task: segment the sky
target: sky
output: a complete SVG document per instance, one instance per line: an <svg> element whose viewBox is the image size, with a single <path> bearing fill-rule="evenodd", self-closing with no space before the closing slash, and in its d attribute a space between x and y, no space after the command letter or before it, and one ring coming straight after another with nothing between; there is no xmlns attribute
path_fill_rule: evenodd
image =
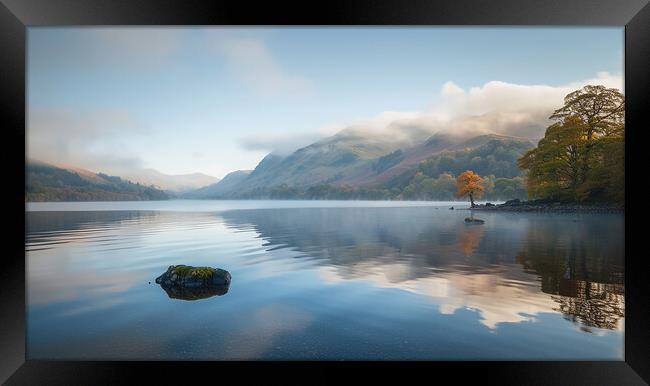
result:
<svg viewBox="0 0 650 386"><path fill-rule="evenodd" d="M203 173L221 178L234 170L253 169L268 152L287 153L349 127L384 135L396 135L400 127L417 126L433 132L443 130L480 130L532 138L542 137L548 114L561 105L564 95L587 84L602 84L623 90L623 28L491 27L354 27L252 27L152 27L28 27L27 87L28 97L27 154L30 158L118 175L122 171L149 167L168 174Z"/></svg>

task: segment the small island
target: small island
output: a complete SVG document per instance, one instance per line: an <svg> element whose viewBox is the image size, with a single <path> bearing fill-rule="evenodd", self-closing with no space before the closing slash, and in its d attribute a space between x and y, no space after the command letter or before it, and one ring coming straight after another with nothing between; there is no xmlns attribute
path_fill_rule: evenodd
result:
<svg viewBox="0 0 650 386"><path fill-rule="evenodd" d="M184 265L173 265L168 267L167 271L154 280L156 283L161 285L170 298L189 300L194 300L203 299L217 295L220 296L227 293L231 280L231 276L229 272L222 269L207 267L195 267Z"/></svg>

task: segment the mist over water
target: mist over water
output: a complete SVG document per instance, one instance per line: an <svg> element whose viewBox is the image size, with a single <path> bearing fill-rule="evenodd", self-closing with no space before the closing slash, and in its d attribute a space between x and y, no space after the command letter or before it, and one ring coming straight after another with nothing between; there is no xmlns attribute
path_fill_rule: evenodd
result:
<svg viewBox="0 0 650 386"><path fill-rule="evenodd" d="M619 214L553 214L478 212L474 215L485 220L485 225L466 225L463 220L470 214L466 204L421 202L255 201L172 201L115 203L49 203L28 205L26 237L28 294L27 354L30 359L425 359L623 359L624 323L624 217ZM220 268L230 271L233 279L227 292L200 294L191 299L168 293L153 281L170 266L179 264Z"/></svg>

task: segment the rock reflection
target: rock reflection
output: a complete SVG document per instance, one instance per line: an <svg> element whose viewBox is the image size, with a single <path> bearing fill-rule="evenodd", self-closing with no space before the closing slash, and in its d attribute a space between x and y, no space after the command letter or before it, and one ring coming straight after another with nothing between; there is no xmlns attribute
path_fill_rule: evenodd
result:
<svg viewBox="0 0 650 386"><path fill-rule="evenodd" d="M167 294L171 298L191 301L205 299L215 296L221 296L226 294L229 289L228 285L212 287L194 288L190 288L178 286L171 286L161 285L161 287Z"/></svg>

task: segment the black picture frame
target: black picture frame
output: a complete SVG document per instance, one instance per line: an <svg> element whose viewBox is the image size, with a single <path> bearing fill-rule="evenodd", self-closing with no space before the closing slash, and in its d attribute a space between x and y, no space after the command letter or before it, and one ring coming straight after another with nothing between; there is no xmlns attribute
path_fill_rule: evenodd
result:
<svg viewBox="0 0 650 386"><path fill-rule="evenodd" d="M10 385L29 384L104 384L135 383L131 377L144 375L146 383L159 379L186 383L204 374L218 383L233 375L240 381L253 377L276 377L282 382L316 383L349 380L342 373L353 368L367 382L369 377L385 380L405 381L417 375L433 381L449 376L460 381L472 380L502 384L645 384L650 381L649 296L644 263L648 252L643 252L643 227L632 225L645 218L643 207L643 179L632 178L644 169L644 130L648 130L647 110L650 85L650 7L647 0L583 0L549 1L525 0L449 0L441 1L419 0L345 0L313 2L273 2L170 0L0 0L0 110L4 118L2 164L11 176L2 192L10 215L5 222L6 247L0 268L0 381ZM24 178L25 164L19 153L25 149L25 71L26 27L31 26L60 25L215 25L476 25L625 26L626 163L625 260L626 313L624 361L580 362L314 362L78 362L25 360L25 318Z"/></svg>

